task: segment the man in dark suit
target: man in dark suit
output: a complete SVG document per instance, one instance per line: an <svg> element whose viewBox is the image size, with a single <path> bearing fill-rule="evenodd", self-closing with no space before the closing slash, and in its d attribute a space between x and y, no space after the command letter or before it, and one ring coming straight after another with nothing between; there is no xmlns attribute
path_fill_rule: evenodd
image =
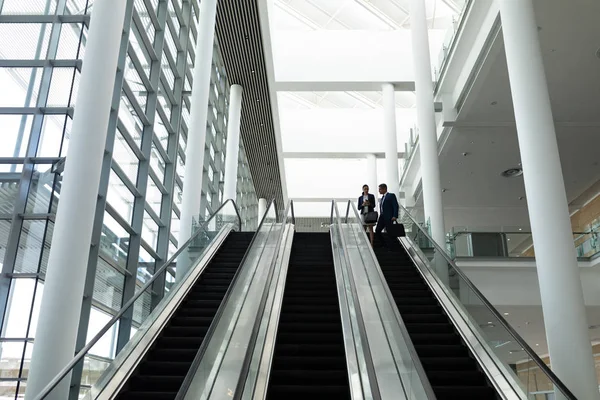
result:
<svg viewBox="0 0 600 400"><path fill-rule="evenodd" d="M390 248L390 243L387 243L384 238L382 232L385 227L388 233L393 229L390 228L394 221L396 221L398 216L399 208L397 199L394 193L388 193L386 184L379 184L379 192L382 196L380 203L380 213L376 228L376 236L378 241L384 246Z"/></svg>

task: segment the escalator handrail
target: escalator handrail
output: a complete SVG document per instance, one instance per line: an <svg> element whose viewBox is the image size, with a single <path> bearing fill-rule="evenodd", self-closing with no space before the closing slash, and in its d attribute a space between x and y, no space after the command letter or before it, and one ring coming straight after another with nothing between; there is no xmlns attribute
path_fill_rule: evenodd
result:
<svg viewBox="0 0 600 400"><path fill-rule="evenodd" d="M417 228L429 241L434 247L438 254L441 254L478 298L488 310L511 335L531 359L550 380L554 386L558 388L567 399L572 400L578 400L573 394L545 363L541 359L527 343L512 327L472 282L467 276L456 264L443 248L436 243L429 233L416 221L406 208L399 204L400 211L403 211Z"/></svg>
<svg viewBox="0 0 600 400"><path fill-rule="evenodd" d="M351 264L347 250L347 244L344 237L341 225L341 218L337 207L337 203L335 199L332 200L332 213L331 217L332 225L337 229L342 248L349 280L348 282L352 293L354 307L359 331L360 339L362 341L363 353L366 365L365 365L369 387L371 394L371 399L380 400L381 396L377 379L373 360L369 346L363 314L361 310L360 304L355 282L351 272L349 269ZM363 379L361 379L361 386L363 386L363 394L365 389ZM358 365L359 370L362 369Z"/></svg>
<svg viewBox="0 0 600 400"><path fill-rule="evenodd" d="M238 221L238 229L241 230L242 223L239 211L236 202L232 199L228 199L216 210L176 252L155 272L151 279L146 282L121 308L104 326L76 355L46 386L34 400L43 400L71 371L86 355L91 349L104 335L128 310L137 300L161 275L182 252L190 246L190 245L229 202L232 204L235 210Z"/></svg>
<svg viewBox="0 0 600 400"><path fill-rule="evenodd" d="M417 374L419 377L426 395L428 399L435 400L436 396L429 380L426 374L405 324L398 310L392 294L389 287L386 283L386 279L382 271L377 258L372 247L367 243L369 253L375 264L378 268L376 270L381 280L384 284L383 287L389 302L394 306L396 320L400 329L402 336L415 367ZM358 222L362 220L355 203L351 200L348 200L347 211L345 219L345 223L348 224L349 210L352 209ZM365 240L367 240L366 231L363 231Z"/></svg>
<svg viewBox="0 0 600 400"><path fill-rule="evenodd" d="M291 210L292 218L292 224L295 224L294 209L293 200L289 200L288 204L283 214L281 230L276 243L276 250L272 257L272 259L268 273L269 277L265 285L258 310L257 315L262 315L265 310L267 299L269 295L269 289L271 285L271 281L279 255L279 250L284 237L287 223L287 217ZM249 371L252 360L257 338L260 328L262 318L257 317L253 327L248 345L248 350L245 355L243 360L237 385L233 396L233 400L240 400L243 395L243 389L246 383L246 379Z"/></svg>
<svg viewBox="0 0 600 400"><path fill-rule="evenodd" d="M227 303L242 268L264 223L268 216L271 208L275 206L275 215L277 219L277 202L273 198L268 205L240 263L225 294L205 335L201 345L196 354L192 363L176 396L175 400L183 400L185 397L191 385L215 330L217 325L215 322L219 320Z"/></svg>

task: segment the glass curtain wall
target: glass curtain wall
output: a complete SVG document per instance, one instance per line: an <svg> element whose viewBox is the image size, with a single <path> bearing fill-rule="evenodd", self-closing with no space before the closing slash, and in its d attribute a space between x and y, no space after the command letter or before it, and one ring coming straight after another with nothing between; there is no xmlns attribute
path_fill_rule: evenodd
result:
<svg viewBox="0 0 600 400"><path fill-rule="evenodd" d="M177 248L182 183L185 172L185 150L189 122L193 64L198 27L199 0L125 0L128 4L123 40L115 80L113 100L89 260L87 278L78 339L79 349L91 338ZM24 394L37 321L57 205L59 201L63 168L67 150L93 0L0 0L0 130L3 144L0 148L0 314L0 399L22 398ZM222 203L229 85L218 48L215 44L204 170L203 198L199 216L209 214ZM106 358L118 352L135 332L138 323L161 298L162 292L147 297L131 318L125 319L92 352L80 374L91 384ZM238 200L247 230L255 227L257 201L243 148L241 144L238 178ZM74 387L75 398L88 388Z"/></svg>

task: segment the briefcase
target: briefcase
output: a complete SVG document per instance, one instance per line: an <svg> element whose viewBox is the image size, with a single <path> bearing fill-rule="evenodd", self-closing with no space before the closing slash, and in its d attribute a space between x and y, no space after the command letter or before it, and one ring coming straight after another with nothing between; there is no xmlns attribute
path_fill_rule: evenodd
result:
<svg viewBox="0 0 600 400"><path fill-rule="evenodd" d="M395 221L390 225L388 227L388 234L392 237L405 237L406 235L404 225Z"/></svg>

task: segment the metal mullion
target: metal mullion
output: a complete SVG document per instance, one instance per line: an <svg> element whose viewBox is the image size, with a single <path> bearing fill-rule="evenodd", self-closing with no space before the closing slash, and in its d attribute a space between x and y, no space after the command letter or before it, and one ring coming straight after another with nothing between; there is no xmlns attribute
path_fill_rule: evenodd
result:
<svg viewBox="0 0 600 400"><path fill-rule="evenodd" d="M166 49L165 47L166 51L163 52L165 53L168 63L168 64L171 69L173 73L176 78L179 77L178 74L176 67L176 61L173 57L170 50L167 46Z"/></svg>
<svg viewBox="0 0 600 400"><path fill-rule="evenodd" d="M175 133L175 129L172 125L170 121L168 119L162 107L162 106L157 108L158 113L168 133L171 135Z"/></svg>
<svg viewBox="0 0 600 400"><path fill-rule="evenodd" d="M146 115L145 112L139 103L127 81L124 79L123 86L123 91L127 97L131 105L135 110L138 117L141 121L144 127L153 125ZM148 108L148 104L146 107Z"/></svg>
<svg viewBox="0 0 600 400"><path fill-rule="evenodd" d="M179 23L181 27L182 27L187 24L186 19L185 21L184 16L181 8L178 1L174 0L169 0L172 4Z"/></svg>
<svg viewBox="0 0 600 400"><path fill-rule="evenodd" d="M127 175L119 165L115 162L114 161L111 165L112 169L115 173L121 180L124 184L127 189L137 198L138 197L142 197L141 193L139 191L135 185L129 178Z"/></svg>
<svg viewBox="0 0 600 400"><path fill-rule="evenodd" d="M181 129L182 115L183 109L181 100L183 96L184 82L183 78L176 78L174 86L174 97L180 99L179 103L173 102L173 108L171 114L171 125L175 128L169 136L167 146L167 156L171 162L165 164L165 186L167 193L163 198L163 202L161 206L160 219L164 222L164 226L158 228L157 251L162 257L167 257L171 240L171 214L173 210L179 218L180 212L176 204L174 205L175 187L178 177L176 172L177 160L179 145L179 136ZM176 64L178 75L184 77L187 69L187 52L189 45L189 31L193 25L191 9L192 5L189 0L184 0L182 4L182 18L180 22L181 26L179 34L179 41L183 43L182 50L178 52ZM164 277L152 288L157 294L153 298L153 307L155 307L164 295Z"/></svg>
<svg viewBox="0 0 600 400"><path fill-rule="evenodd" d="M171 163L171 161L168 156L166 151L163 147L160 141L156 135L155 133L153 136L153 142L157 151L160 155L163 160L164 160L165 164L170 163Z"/></svg>
<svg viewBox="0 0 600 400"><path fill-rule="evenodd" d="M127 270L132 273L132 277L126 277L123 292L123 302L127 302L135 293L135 288L139 256L141 246L155 259L155 264L162 259L141 238L146 200L147 190L151 172L150 163L152 143L156 111L158 104L158 91L148 96L146 108L148 114L143 116L145 120L142 137L141 151L145 159L139 162L137 187L141 196L135 199L133 208L132 227L140 235L132 236L127 261ZM152 61L150 69L150 82L152 86L158 88L158 83L161 73L161 67L165 33L164 29L166 21L168 4L164 0L159 4L158 15L159 25L156 30L155 41L155 47L151 50L159 57ZM117 338L117 352L120 352L129 340L133 318L133 309L129 309L120 320ZM134 22L139 21L139 15L134 12ZM140 32L142 36L147 38L146 32ZM123 88L130 89L126 84Z"/></svg>
<svg viewBox="0 0 600 400"><path fill-rule="evenodd" d="M133 21L136 27L141 38L147 53L152 61L156 61L159 57L154 48L145 30L143 22L140 17L137 10L133 9ZM158 31L155 33L158 35Z"/></svg>
<svg viewBox="0 0 600 400"><path fill-rule="evenodd" d="M128 51L128 55L137 71L144 71L143 65L136 52L131 48L129 49L132 51ZM158 89L153 87L149 79L145 73L138 73L147 92L150 94L156 91Z"/></svg>
<svg viewBox="0 0 600 400"><path fill-rule="evenodd" d="M172 106L175 102L175 98L172 92L168 89L169 87L169 85L164 74L161 73L161 77L160 80L164 88L165 88L164 93L167 97L169 101L171 104Z"/></svg>
<svg viewBox="0 0 600 400"><path fill-rule="evenodd" d="M41 59L37 60L17 59L12 59L8 60L4 59L0 59L0 68L42 68L50 66L51 67L76 68L79 70L81 69L82 61L80 60L57 60Z"/></svg>
<svg viewBox="0 0 600 400"><path fill-rule="evenodd" d="M156 31L157 30L161 28L161 26L158 17L153 7L153 5L150 0L143 0L144 4L146 8L146 11Z"/></svg>
<svg viewBox="0 0 600 400"><path fill-rule="evenodd" d="M143 247L146 252L153 258L157 261L154 262L161 262L162 260L159 256L158 254L145 240L141 239L140 244L141 242L141 247Z"/></svg>
<svg viewBox="0 0 600 400"><path fill-rule="evenodd" d="M73 107L43 107L39 106L37 107L0 107L0 115L14 114L18 114L35 115L73 115ZM52 69L52 67L47 67L47 69Z"/></svg>
<svg viewBox="0 0 600 400"><path fill-rule="evenodd" d="M123 125L119 120L118 115L125 70L126 59L132 23L132 14L135 0L125 0L127 2L122 35L115 78L105 149L98 192L98 197L94 219L90 252L88 260L86 278L76 345L76 352L80 351L86 344L90 315L93 302L93 293L99 256L99 247L105 212L109 213L131 236L135 234L129 225L106 201L112 162L112 155L117 127L137 156L137 146ZM80 363L73 370L71 377L71 384L69 396L69 400L77 400L79 396L80 384L84 364Z"/></svg>
<svg viewBox="0 0 600 400"><path fill-rule="evenodd" d="M59 15L55 14L53 15L0 15L0 24L21 24L30 23L41 24L72 23L81 23L89 25L90 15Z"/></svg>
<svg viewBox="0 0 600 400"><path fill-rule="evenodd" d="M150 205L146 201L145 206L145 210L155 223L160 227L164 225L163 221L161 221L159 216Z"/></svg>
<svg viewBox="0 0 600 400"><path fill-rule="evenodd" d="M151 168L149 170L149 175L153 182L161 193L163 195L167 194L167 190L163 184L159 179L158 176L155 171Z"/></svg>
<svg viewBox="0 0 600 400"><path fill-rule="evenodd" d="M124 123L123 123L120 118L117 121L117 128L120 132L123 137L136 156L140 160L145 160L145 157L139 148L138 145L133 138ZM116 114L118 110L118 106L117 105L117 109L113 110ZM119 94L119 102L120 100L120 92Z"/></svg>
<svg viewBox="0 0 600 400"><path fill-rule="evenodd" d="M106 203L105 208L106 213L107 213L128 233L133 236L139 234L132 227L130 223L109 203ZM93 245L97 245L95 242Z"/></svg>
<svg viewBox="0 0 600 400"><path fill-rule="evenodd" d="M167 24L168 28L171 33L173 39L176 35L177 27L176 29L175 24L171 18L167 18ZM175 45L178 53L182 51L183 47L180 40L174 40Z"/></svg>
<svg viewBox="0 0 600 400"><path fill-rule="evenodd" d="M131 274L126 269L116 263L115 261L101 253L99 253L99 259L100 259L122 274L125 275Z"/></svg>
<svg viewBox="0 0 600 400"><path fill-rule="evenodd" d="M36 112L33 118L29 139L16 201L13 208L13 215L8 239L5 248L5 254L0 275L0 318L0 332L3 332L4 322L6 316L11 284L8 274L13 272L19 249L19 243L23 226L23 220L19 214L25 214L30 187L34 173L35 165L27 160L36 156L42 133L43 115ZM40 109L47 103L50 87L53 67L47 66L43 68L40 84L36 105L36 109ZM56 58L61 29L62 25L57 22L52 25L48 46L48 58ZM65 8L66 0L60 0L57 5L57 13Z"/></svg>

